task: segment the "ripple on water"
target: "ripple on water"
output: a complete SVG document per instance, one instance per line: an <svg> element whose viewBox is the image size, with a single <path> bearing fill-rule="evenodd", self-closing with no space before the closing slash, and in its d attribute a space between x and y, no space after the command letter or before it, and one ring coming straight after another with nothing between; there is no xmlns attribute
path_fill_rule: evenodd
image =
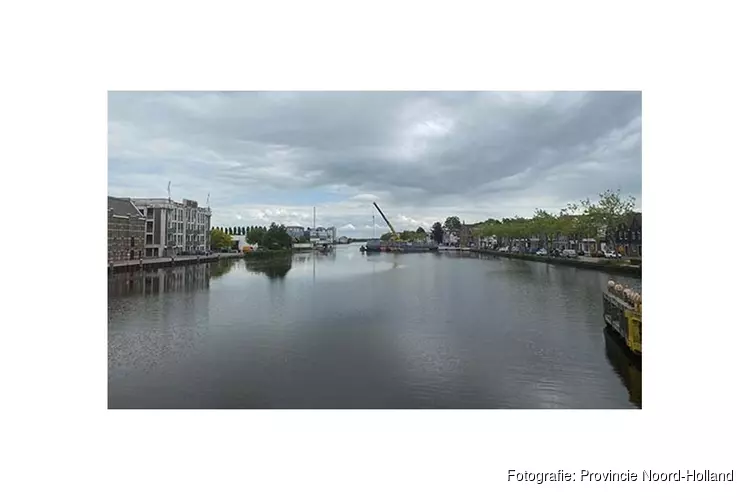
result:
<svg viewBox="0 0 750 500"><path fill-rule="evenodd" d="M602 334L601 293L609 276L595 272L522 261L458 258L427 254L360 256L357 245L352 251L337 249L337 254L315 261L294 257L287 273L264 273L242 263L204 268L210 279L204 283L200 273L187 274L194 284L181 286L177 277L149 281L152 292L143 292L147 282L110 286L108 350L110 407L267 408L630 408L640 406L640 375L606 343ZM640 280L631 280L629 286L640 290Z"/></svg>

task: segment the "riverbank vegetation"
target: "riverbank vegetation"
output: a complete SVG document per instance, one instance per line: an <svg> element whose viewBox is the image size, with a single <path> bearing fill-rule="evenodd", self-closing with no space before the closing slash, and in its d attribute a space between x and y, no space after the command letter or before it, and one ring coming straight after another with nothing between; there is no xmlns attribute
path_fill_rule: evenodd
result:
<svg viewBox="0 0 750 500"><path fill-rule="evenodd" d="M549 242L560 237L565 237L577 240L589 238L594 239L605 237L611 249L615 247L615 228L620 224L629 220L634 214L635 199L631 197L623 197L619 191L607 191L600 194L598 202L587 199L568 205L556 214L538 208L531 218L514 217L500 220L490 219L472 228L472 235L485 237L494 236L510 240L538 237L543 246L547 246Z"/></svg>

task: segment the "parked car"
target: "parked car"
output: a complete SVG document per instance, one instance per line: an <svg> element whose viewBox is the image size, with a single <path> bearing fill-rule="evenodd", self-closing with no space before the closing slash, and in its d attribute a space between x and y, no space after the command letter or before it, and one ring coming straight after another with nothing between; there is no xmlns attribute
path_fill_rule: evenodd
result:
<svg viewBox="0 0 750 500"><path fill-rule="evenodd" d="M585 256L586 254L583 250L579 250L577 253L578 256Z"/></svg>
<svg viewBox="0 0 750 500"><path fill-rule="evenodd" d="M509 247L505 246L504 247L500 247L498 250L499 252L503 252L506 253L510 251Z"/></svg>
<svg viewBox="0 0 750 500"><path fill-rule="evenodd" d="M536 253L537 256L547 256L548 254L547 250L542 248L542 249L537 250Z"/></svg>
<svg viewBox="0 0 750 500"><path fill-rule="evenodd" d="M564 249L561 254L563 258L577 258L579 254L574 250L572 249Z"/></svg>
<svg viewBox="0 0 750 500"><path fill-rule="evenodd" d="M613 251L605 251L604 253L604 257L610 259L617 259L622 257L621 254L618 253Z"/></svg>

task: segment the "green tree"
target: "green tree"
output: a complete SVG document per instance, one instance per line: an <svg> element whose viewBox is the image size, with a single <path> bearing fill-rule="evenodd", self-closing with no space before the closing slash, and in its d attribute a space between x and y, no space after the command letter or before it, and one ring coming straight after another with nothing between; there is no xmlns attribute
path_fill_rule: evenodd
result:
<svg viewBox="0 0 750 500"><path fill-rule="evenodd" d="M548 248L550 244L550 239L557 234L557 221L555 216L544 210L536 209L530 225L532 236L539 238L541 247Z"/></svg>
<svg viewBox="0 0 750 500"><path fill-rule="evenodd" d="M290 249L292 245L292 238L287 232L285 225L277 225L274 221L265 233L262 242L262 246L270 250Z"/></svg>
<svg viewBox="0 0 750 500"><path fill-rule="evenodd" d="M596 203L591 203L588 199L581 202L584 209L584 213L592 226L605 231L608 247L614 249L615 247L615 232L618 225L632 217L635 204L635 198L631 196L625 197L621 195L620 190L614 191L608 190L599 194L599 201Z"/></svg>
<svg viewBox="0 0 750 500"><path fill-rule="evenodd" d="M211 238L210 245L213 250L218 250L231 247L232 243L231 237L226 233L220 229L215 228L211 230Z"/></svg>
<svg viewBox="0 0 750 500"><path fill-rule="evenodd" d="M438 221L433 224L431 230L431 236L434 241L439 244L443 243L444 232L441 223Z"/></svg>
<svg viewBox="0 0 750 500"><path fill-rule="evenodd" d="M416 233L422 237L426 236L426 232L421 226L417 228Z"/></svg>
<svg viewBox="0 0 750 500"><path fill-rule="evenodd" d="M250 244L258 244L258 245L262 244L266 232L266 228L261 226L252 226L248 232L245 237L246 242Z"/></svg>
<svg viewBox="0 0 750 500"><path fill-rule="evenodd" d="M449 216L445 221L444 226L444 230L448 232L456 232L460 231L462 225L460 219L456 216Z"/></svg>
<svg viewBox="0 0 750 500"><path fill-rule="evenodd" d="M421 239L420 235L416 233L418 232L412 231L403 231L400 236L400 239L404 241L411 242Z"/></svg>
<svg viewBox="0 0 750 500"><path fill-rule="evenodd" d="M380 240L383 241L389 241L393 239L393 233L389 232L381 235Z"/></svg>

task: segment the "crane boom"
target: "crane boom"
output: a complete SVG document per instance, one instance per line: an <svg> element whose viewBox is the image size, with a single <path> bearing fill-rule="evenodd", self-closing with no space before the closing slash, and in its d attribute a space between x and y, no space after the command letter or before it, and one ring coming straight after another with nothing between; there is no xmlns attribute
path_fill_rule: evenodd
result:
<svg viewBox="0 0 750 500"><path fill-rule="evenodd" d="M390 229L392 233L394 236L398 236L398 235L394 228L388 220L382 211L379 207L376 202L373 202L373 204L380 214Z"/></svg>

